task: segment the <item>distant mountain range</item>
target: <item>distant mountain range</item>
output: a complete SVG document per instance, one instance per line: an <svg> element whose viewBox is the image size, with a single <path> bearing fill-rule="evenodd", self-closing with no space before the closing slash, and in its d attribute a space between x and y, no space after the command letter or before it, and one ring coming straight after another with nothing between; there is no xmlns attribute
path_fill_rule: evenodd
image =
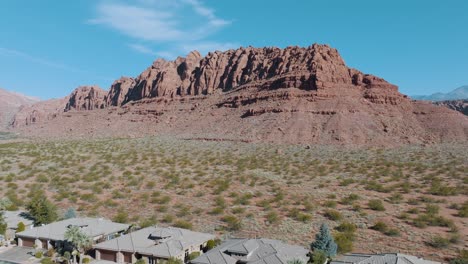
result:
<svg viewBox="0 0 468 264"><path fill-rule="evenodd" d="M5 128L11 123L14 116L21 108L25 106L29 106L39 101L40 99L33 97L28 96L17 93L0 88L0 131Z"/></svg>
<svg viewBox="0 0 468 264"><path fill-rule="evenodd" d="M446 93L436 93L429 95L418 95L412 96L410 97L417 100L436 101L442 101L453 100L468 99L468 85L466 85L458 88L450 92Z"/></svg>

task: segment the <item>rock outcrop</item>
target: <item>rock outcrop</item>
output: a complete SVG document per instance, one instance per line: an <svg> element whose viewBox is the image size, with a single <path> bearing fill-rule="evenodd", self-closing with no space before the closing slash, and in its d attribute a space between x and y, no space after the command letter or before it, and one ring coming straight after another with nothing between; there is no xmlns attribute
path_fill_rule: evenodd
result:
<svg viewBox="0 0 468 264"><path fill-rule="evenodd" d="M448 108L462 113L463 114L468 116L468 99L463 99L465 100L453 100L436 102L433 104L444 106Z"/></svg>
<svg viewBox="0 0 468 264"><path fill-rule="evenodd" d="M412 100L398 91L398 87L380 78L347 67L337 50L325 45L315 44L309 47L267 48L243 48L221 52L212 52L203 58L198 52L192 52L185 58L178 58L173 61L157 60L135 79L123 77L113 83L108 93L96 87L79 88L72 93L60 112L52 118L40 117L45 122L39 126L33 126L35 115L30 114L26 126L17 126L22 133L42 137L90 137L135 136L167 134L188 139L252 141L292 143L379 145L426 144L441 142L468 141L468 117L457 112L426 102Z"/></svg>
<svg viewBox="0 0 468 264"><path fill-rule="evenodd" d="M65 112L69 111L74 110L80 111L87 110L101 109L105 107L105 99L107 92L99 87L97 86L81 86L77 88L70 94L69 99L64 109Z"/></svg>
<svg viewBox="0 0 468 264"><path fill-rule="evenodd" d="M108 93L105 98L105 102L106 106L121 106L122 104L125 100L129 90L135 86L135 79L133 78L125 77L121 77L121 78L115 81L110 88L109 92Z"/></svg>
<svg viewBox="0 0 468 264"><path fill-rule="evenodd" d="M6 129L13 121L14 116L22 107L26 107L35 103L40 100L37 98L27 96L13 92L5 90L0 88L0 131Z"/></svg>
<svg viewBox="0 0 468 264"><path fill-rule="evenodd" d="M48 121L53 119L59 115L64 112L64 109L70 97L66 97L64 98L47 100L36 103L35 104L23 107L17 112L12 123L12 128L19 128L29 126L36 124L46 123Z"/></svg>
<svg viewBox="0 0 468 264"><path fill-rule="evenodd" d="M140 100L144 98L161 97L169 97L189 95L205 95L220 92L227 92L245 86L254 87L258 90L272 90L292 87L304 90L322 90L338 86L362 86L370 89L374 88L387 89L391 92L397 91L397 87L386 82L382 79L374 76L364 74L356 70L347 68L337 50L325 45L319 45L315 44L307 48L289 47L285 49L275 48L254 48L250 47L222 52L211 52L203 59L198 52L192 52L185 58L178 58L174 61L156 60L153 65L136 78L134 87L130 89L123 103Z"/></svg>

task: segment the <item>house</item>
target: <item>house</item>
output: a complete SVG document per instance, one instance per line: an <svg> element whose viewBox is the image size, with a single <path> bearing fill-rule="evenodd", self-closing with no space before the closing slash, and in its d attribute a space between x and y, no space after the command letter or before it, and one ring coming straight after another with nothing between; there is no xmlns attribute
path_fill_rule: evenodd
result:
<svg viewBox="0 0 468 264"><path fill-rule="evenodd" d="M265 239L229 239L221 244L221 245L213 249L193 260L189 263L196 264L279 264L286 264L290 261L295 260L300 260L306 263L309 259L308 255L309 250L299 246L289 245L277 240Z"/></svg>
<svg viewBox="0 0 468 264"><path fill-rule="evenodd" d="M63 246L65 240L64 235L68 228L72 226L76 226L80 227L82 231L90 237L93 241L95 243L111 239L118 235L119 235L128 230L129 225L125 224L115 223L109 220L98 218L72 218L66 220L60 221L30 229L16 234L18 241L18 246L27 247L34 247L34 245L39 248L49 249L52 248L59 248Z"/></svg>
<svg viewBox="0 0 468 264"><path fill-rule="evenodd" d="M142 229L111 240L98 244L94 246L96 259L112 261L119 263L133 263L142 258L149 264L154 264L161 260L166 260L170 258L176 258L187 262L189 254L196 252L202 252L208 241L214 239L214 235L196 232L180 228L170 227L158 227L154 226Z"/></svg>
<svg viewBox="0 0 468 264"><path fill-rule="evenodd" d="M31 217L26 213L21 211L3 211L3 216L5 221L7 225L7 229L5 234L5 238L8 240L13 239L15 236L16 230L18 226L18 225L21 221L25 226L25 230L29 229L33 227L33 221Z"/></svg>
<svg viewBox="0 0 468 264"><path fill-rule="evenodd" d="M333 260L330 264L383 264L381 263L390 264L441 264L440 262L436 262L427 260L414 256L397 253L370 254L365 254L354 253L350 254L346 254L337 260Z"/></svg>

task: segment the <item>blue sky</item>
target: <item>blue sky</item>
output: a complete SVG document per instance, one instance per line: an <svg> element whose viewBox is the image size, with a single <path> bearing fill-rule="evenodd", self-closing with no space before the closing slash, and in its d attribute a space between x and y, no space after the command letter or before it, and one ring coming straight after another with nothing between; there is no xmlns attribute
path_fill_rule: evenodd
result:
<svg viewBox="0 0 468 264"><path fill-rule="evenodd" d="M178 56L184 56L191 50L197 49L203 53L212 50L222 50L244 46L274 46L285 47L291 45L308 46L315 42L328 44L338 49L348 65L367 73L375 74L399 86L402 92L408 94L428 94L439 91L446 92L468 83L468 1L464 0L381 0L288 0L234 0L84 0L74 1L52 0L31 1L21 0L2 0L0 12L0 87L44 99L64 96L80 85L97 84L106 90L119 76L136 76L159 57L172 59Z"/></svg>

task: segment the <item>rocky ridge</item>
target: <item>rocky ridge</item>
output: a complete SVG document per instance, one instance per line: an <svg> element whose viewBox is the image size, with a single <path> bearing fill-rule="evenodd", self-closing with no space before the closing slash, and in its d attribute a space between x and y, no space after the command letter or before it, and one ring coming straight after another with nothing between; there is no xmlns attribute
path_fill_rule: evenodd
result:
<svg viewBox="0 0 468 264"><path fill-rule="evenodd" d="M192 52L185 58L180 57L173 61L159 59L135 78L122 77L114 82L107 93L97 87L80 87L71 94L63 106L63 111L51 119L46 118L41 130L34 129L34 136L48 135L66 136L136 136L162 134L169 134L181 137L211 140L261 141L289 143L299 143L379 145L389 145L413 143L430 143L452 141L466 141L468 137L468 119L459 113L424 102L413 101L398 91L398 87L378 77L347 67L337 50L325 45L315 44L309 47L267 48L241 48L224 52L211 52L203 58L198 52ZM22 119L14 123L16 129L28 135L32 133L33 129Z"/></svg>

